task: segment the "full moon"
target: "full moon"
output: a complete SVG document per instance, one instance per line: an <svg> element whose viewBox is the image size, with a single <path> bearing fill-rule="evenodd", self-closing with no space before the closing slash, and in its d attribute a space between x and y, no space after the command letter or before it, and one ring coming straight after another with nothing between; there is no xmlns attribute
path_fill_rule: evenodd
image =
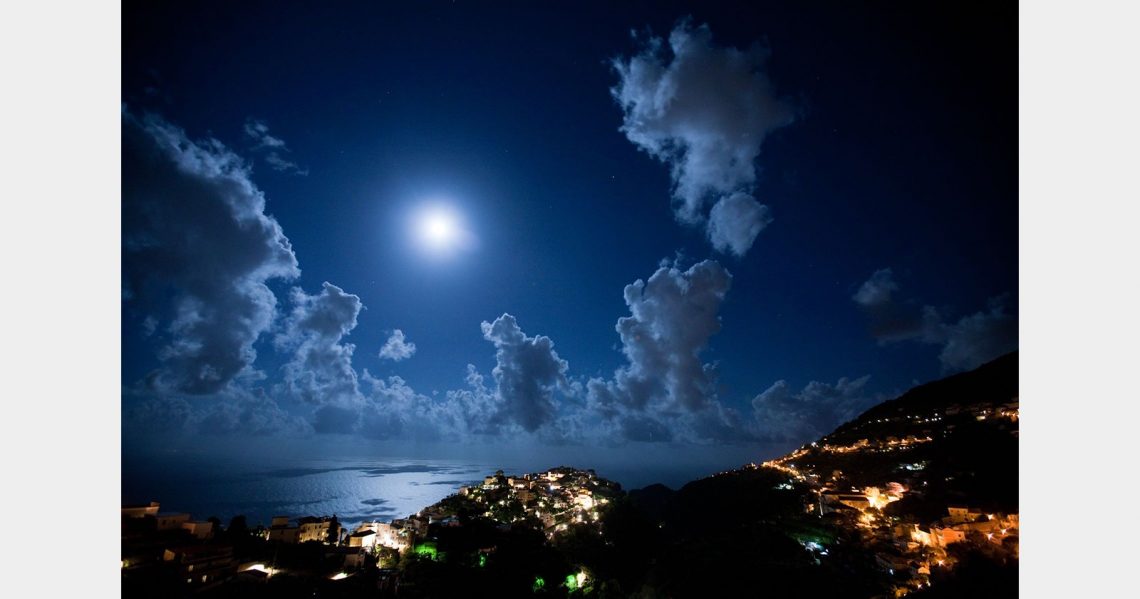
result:
<svg viewBox="0 0 1140 599"><path fill-rule="evenodd" d="M463 248L468 235L464 229L459 216L454 210L444 206L431 206L418 212L415 221L415 235L422 246L433 253L446 253Z"/></svg>
<svg viewBox="0 0 1140 599"><path fill-rule="evenodd" d="M454 238L456 230L456 226L452 215L442 211L435 211L425 215L422 225L422 233L427 241L434 245L446 245Z"/></svg>

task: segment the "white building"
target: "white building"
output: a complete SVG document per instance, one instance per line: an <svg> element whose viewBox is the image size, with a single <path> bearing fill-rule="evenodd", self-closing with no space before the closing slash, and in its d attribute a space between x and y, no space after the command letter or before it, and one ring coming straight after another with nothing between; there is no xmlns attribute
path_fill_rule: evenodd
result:
<svg viewBox="0 0 1140 599"><path fill-rule="evenodd" d="M366 529L359 530L351 534L348 538L348 547L357 547L365 549L371 549L377 544L377 536L376 531Z"/></svg>
<svg viewBox="0 0 1140 599"><path fill-rule="evenodd" d="M299 535L299 528L294 526L278 526L269 528L267 541L273 542L297 543Z"/></svg>
<svg viewBox="0 0 1140 599"><path fill-rule="evenodd" d="M213 534L213 523L208 521L185 521L181 523L182 529L187 530L197 539L207 539Z"/></svg>
<svg viewBox="0 0 1140 599"><path fill-rule="evenodd" d="M177 530L182 528L183 523L189 522L190 514L186 513L160 513L156 516L157 530L161 531L170 530Z"/></svg>
<svg viewBox="0 0 1140 599"><path fill-rule="evenodd" d="M151 502L147 505L123 506L121 509L121 516L131 518L140 518L148 516L157 516L159 511L160 506L159 502Z"/></svg>

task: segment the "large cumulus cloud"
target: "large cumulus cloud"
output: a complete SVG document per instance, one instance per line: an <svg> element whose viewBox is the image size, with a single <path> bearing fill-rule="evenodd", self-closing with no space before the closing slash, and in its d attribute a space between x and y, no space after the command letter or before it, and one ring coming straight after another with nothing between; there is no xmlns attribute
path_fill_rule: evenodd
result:
<svg viewBox="0 0 1140 599"><path fill-rule="evenodd" d="M714 204L707 216L707 234L716 249L740 256L747 252L758 234L770 221L768 209L752 196L757 176L756 162L765 138L774 130L794 122L796 112L790 101L777 95L764 69L768 52L757 44L746 50L714 46L709 28L683 21L671 33L667 41L654 37L645 40L640 52L631 57L612 61L620 82L610 91L623 110L622 131L630 141L671 167L676 218L686 224L698 224L706 220L706 205Z"/></svg>
<svg viewBox="0 0 1140 599"><path fill-rule="evenodd" d="M941 346L939 360L945 372L969 370L1018 348L1018 320L1009 310L1009 297L1005 295L990 298L985 309L955 320L946 316L943 310L926 304L920 308L915 304L897 301L894 296L900 289L890 268L876 270L851 298L867 315L872 336L881 344L913 341Z"/></svg>
<svg viewBox="0 0 1140 599"><path fill-rule="evenodd" d="M499 419L514 422L530 433L551 421L555 413L554 394L557 389L569 387L566 374L569 364L554 351L553 341L547 336L527 336L520 328L515 317L509 314L504 314L492 322L484 321L481 325L484 338L496 347L496 365L492 372L497 385L497 395L500 402Z"/></svg>
<svg viewBox="0 0 1140 599"><path fill-rule="evenodd" d="M712 336L720 330L719 310L731 284L731 274L716 261L706 260L682 271L675 265L662 265L647 281L639 280L625 287L624 297L631 315L618 319L616 327L627 364L615 371L612 379L593 378L587 382L589 406L608 419L618 418L622 435L631 440L672 439L679 428L675 424L699 413L717 409L714 365L704 363L701 356Z"/></svg>
<svg viewBox="0 0 1140 599"><path fill-rule="evenodd" d="M150 379L155 386L173 393L208 394L219 392L254 363L257 355L252 344L273 324L277 301L267 284L271 280L290 280L299 276L298 262L278 222L266 212L265 195L252 183L247 163L216 140L193 141L180 129L155 116L136 117L124 110L122 116L122 270L125 310L145 314L162 344L158 352L160 366Z"/></svg>
<svg viewBox="0 0 1140 599"><path fill-rule="evenodd" d="M674 266L662 266L646 281L639 279L625 288L624 297L631 314L619 319L616 327L628 365L616 371L612 382L591 381L591 390L601 398L604 405L615 401L630 408L642 410L651 404L671 410L681 409L692 411L703 407L715 396L713 367L702 362L700 355L711 337L720 330L719 309L731 284L731 274L717 262L706 260L682 271Z"/></svg>
<svg viewBox="0 0 1140 599"><path fill-rule="evenodd" d="M279 349L292 350L292 358L283 368L283 386L291 395L316 406L313 425L318 433L350 433L356 430L364 400L359 390L358 376L351 363L356 345L342 341L356 326L362 303L358 296L351 294L326 281L320 294L310 295L298 288L292 289L291 298L293 308L285 323L284 330L275 341Z"/></svg>

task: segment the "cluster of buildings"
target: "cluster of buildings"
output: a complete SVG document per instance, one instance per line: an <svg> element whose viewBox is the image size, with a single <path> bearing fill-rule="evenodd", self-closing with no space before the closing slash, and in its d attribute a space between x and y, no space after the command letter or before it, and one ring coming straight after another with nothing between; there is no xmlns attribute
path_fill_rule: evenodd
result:
<svg viewBox="0 0 1140 599"><path fill-rule="evenodd" d="M802 469L796 465L796 461L807 456L813 451L829 454L853 454L890 453L910 450L918 445L931 442L935 439L928 435L911 435L900 436L888 436L874 440L863 438L847 445L821 444L815 442L804 446L784 456L758 464L753 463L746 466L754 469L760 467L776 469L801 482L818 481L819 475L811 471L812 466ZM918 469L912 465L909 465L911 470Z"/></svg>
<svg viewBox="0 0 1140 599"><path fill-rule="evenodd" d="M235 544L240 540L226 536L215 521L196 522L186 513L168 513L160 511L160 503L154 502L147 505L122 507L121 566L125 580L169 581L199 590L234 580L261 581L280 574L314 575L314 572L288 571L277 564L275 558L249 561L250 556L235 555ZM335 516L273 517L269 528L262 527L242 532L252 539L260 539L279 546L318 543L323 547L322 554L327 562L330 558L343 569L332 574L332 580L346 578L353 571L369 563L369 557L376 558L386 549L400 552L413 548L417 541L426 538L430 517L417 515L388 522L364 522L351 532L340 524Z"/></svg>
<svg viewBox="0 0 1140 599"><path fill-rule="evenodd" d="M579 470L567 467L558 467L545 472L511 476L499 471L485 478L481 485L460 487L459 496L481 509L484 516L505 524L531 519L540 523L548 537L552 537L576 524L597 524L599 518L598 509L620 492L620 486L611 481L598 477L593 470Z"/></svg>
<svg viewBox="0 0 1140 599"><path fill-rule="evenodd" d="M272 518L270 528L264 531L264 538L269 541L295 544L316 541L320 542L339 541L343 529L334 517L317 517L311 516L299 518L295 522L286 516L276 516Z"/></svg>
<svg viewBox="0 0 1140 599"><path fill-rule="evenodd" d="M897 543L910 550L921 548L944 549L951 544L966 541L971 533L976 533L976 538L992 543L1001 544L1018 536L1019 526L1019 514L989 513L963 506L949 506L947 510L949 514L938 522L923 526L913 523L896 525L894 536ZM1015 558L1019 546L1015 543L1010 543Z"/></svg>
<svg viewBox="0 0 1140 599"><path fill-rule="evenodd" d="M826 444L818 446L819 450L828 453L879 453L899 451L905 451L916 445L932 442L933 438L928 435L921 436L912 434L900 437L888 436L882 439L873 441L863 438L850 445L836 445Z"/></svg>
<svg viewBox="0 0 1140 599"><path fill-rule="evenodd" d="M1017 422L1019 418L1019 402L1016 398L1014 401L1001 405L992 407L970 410L975 419L981 421L989 419L1003 419ZM1015 429L1013 434L1017 435L1017 430Z"/></svg>
<svg viewBox="0 0 1140 599"><path fill-rule="evenodd" d="M919 523L908 517L888 517L881 512L889 504L902 498L908 490L898 483L890 483L884 488L870 487L860 490L819 489L817 505L808 507L822 515L840 513L839 522L848 522L861 531L864 542L875 550L875 562L897 582L892 586L896 597L931 585L931 574L939 569L951 570L956 564L947 547L964 542L989 545L1007 552L1014 560L1019 557L1018 541L1019 515L987 511L965 506L947 506L947 515L934 522Z"/></svg>
<svg viewBox="0 0 1140 599"><path fill-rule="evenodd" d="M431 518L419 515L406 518L393 520L387 523L378 521L364 522L359 525L355 531L348 535L347 546L352 547L360 547L367 550L377 550L381 548L385 548L397 551L405 551L415 546L416 540L426 537Z"/></svg>
<svg viewBox="0 0 1140 599"><path fill-rule="evenodd" d="M964 506L948 506L948 515L935 522L924 525L912 522L892 522L884 520L873 532L880 548L875 554L876 563L897 580L893 587L896 598L931 585L931 576L939 570L950 570L956 565L948 547L960 543L972 543L989 546L996 551L1003 551L1016 560L1019 556L1019 514L990 513Z"/></svg>
<svg viewBox="0 0 1140 599"><path fill-rule="evenodd" d="M381 568L386 557L407 552L434 554L435 544L429 537L429 526L461 526L457 505L464 505L470 513L479 514L506 526L522 521L541 527L550 538L578 523L598 525L598 509L621 491L616 483L597 477L593 471L562 467L539 473L511 476L499 471L479 484L461 487L459 493L414 515L386 522L372 521L360 523L353 531L342 526L335 516L273 517L269 526L248 531L252 536L279 546L319 543L324 549L325 557L338 556L337 563L343 563L343 570L335 574L341 577L373 560ZM195 521L186 513L162 513L159 502L144 505L123 507L122 567L125 576L144 571L162 570L164 575L193 588L203 588L241 577L266 579L286 572L273 560L242 563L231 544L215 521Z"/></svg>
<svg viewBox="0 0 1140 599"><path fill-rule="evenodd" d="M837 469L828 477L814 462L827 454L878 454L908 450L918 445L932 442L935 435L948 435L960 420L1002 419L1017 422L1019 405L1016 399L1006 404L953 405L940 412L917 415L902 414L868 420L846 430L848 440L865 428L870 428L869 433L879 432L880 436L872 439L862 438L847 444L821 442L805 445L785 456L750 467L773 469L789 477L780 488L791 488L796 481L807 485L813 490L814 504L805 506L805 510L823 516L834 514L835 521L858 531L867 546L874 552L876 563L897 583L893 585L894 595L899 596L931 585L932 576L940 569L952 569L956 564L948 548L959 543L971 543L1015 559L1019 557L1019 516L1015 513L998 513L967 506L948 505L945 516L933 522L920 522L910 516L888 516L882 511L890 504L903 498L908 491L907 486L894 482L861 488L837 488L846 477ZM925 483L917 473L927 469L927 460L911 460L898 463L895 471L918 479L903 478L904 482L924 488ZM879 425L892 422L899 423L911 434L883 435ZM930 428L930 423L941 423L945 417L953 421ZM874 463L882 464L881 458L869 458ZM812 551L825 550L821 547L808 547Z"/></svg>
<svg viewBox="0 0 1140 599"><path fill-rule="evenodd" d="M174 512L160 512L160 502L151 502L147 505L125 506L121 508L121 514L123 518L140 519L148 517L154 518L157 531L161 532L168 531L184 530L189 532L191 536L197 539L207 539L214 533L214 523L210 521L202 521L192 520L190 513Z"/></svg>
<svg viewBox="0 0 1140 599"><path fill-rule="evenodd" d="M500 471L487 477L479 484L460 487L458 494L408 517L385 522L376 521L362 522L352 531L339 527L335 517L306 517L294 520L284 516L275 517L263 536L268 541L294 544L317 541L375 552L385 548L401 552L417 548L427 538L429 525L457 526L461 524L453 500L458 498L474 507L474 512L505 525L531 519L540 523L549 537L566 530L573 523L595 523L599 520L598 507L609 502L621 489L616 483L597 477L594 471L560 467L545 472L520 475L507 475Z"/></svg>
<svg viewBox="0 0 1140 599"><path fill-rule="evenodd" d="M901 499L907 490L902 484L891 482L885 488L875 487L867 487L862 490L841 491L832 489L826 489L818 492L818 499L817 506L819 515L823 515L848 510L863 512L869 509L880 510L890 503Z"/></svg>
<svg viewBox="0 0 1140 599"><path fill-rule="evenodd" d="M384 548L401 551L411 548L417 539L425 537L430 523L439 521L421 513L407 518L395 519L390 522L372 521L362 522L352 531L340 525L335 516L309 516L293 519L286 516L274 516L269 528L263 531L262 536L266 541L293 544L315 541L327 544L369 550Z"/></svg>
<svg viewBox="0 0 1140 599"><path fill-rule="evenodd" d="M125 572L152 571L160 566L178 580L188 585L202 586L228 579L237 568L233 547L205 544L215 533L215 521L194 521L188 513L160 511L161 503L151 502L145 505L125 506L121 508L122 534L121 569Z"/></svg>

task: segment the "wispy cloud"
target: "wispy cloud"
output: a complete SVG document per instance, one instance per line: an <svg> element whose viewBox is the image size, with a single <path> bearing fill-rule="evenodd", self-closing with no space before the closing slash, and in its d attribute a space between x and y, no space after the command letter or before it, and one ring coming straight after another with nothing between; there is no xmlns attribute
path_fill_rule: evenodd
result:
<svg viewBox="0 0 1140 599"><path fill-rule="evenodd" d="M304 176L308 175L308 169L303 169L293 162L285 158L284 154L291 152L283 139L270 135L268 125L263 121L250 118L245 121L244 130L245 134L253 143L253 150L261 154L264 161L274 170Z"/></svg>

